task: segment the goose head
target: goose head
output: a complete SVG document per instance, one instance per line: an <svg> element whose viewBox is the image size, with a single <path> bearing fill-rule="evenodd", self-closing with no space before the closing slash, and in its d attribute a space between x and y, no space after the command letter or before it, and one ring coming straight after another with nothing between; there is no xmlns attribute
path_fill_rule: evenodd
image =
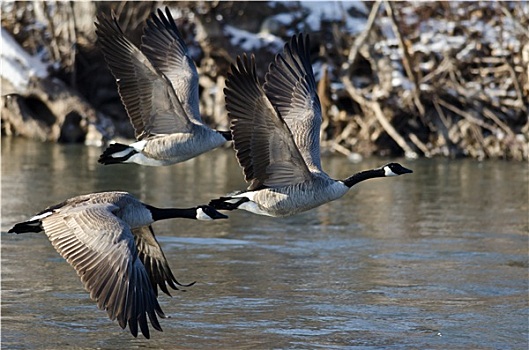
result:
<svg viewBox="0 0 529 350"><path fill-rule="evenodd" d="M381 168L384 172L384 177L395 176L396 176L409 173L413 173L413 171L409 169L404 167L398 163L388 163Z"/></svg>
<svg viewBox="0 0 529 350"><path fill-rule="evenodd" d="M398 163L389 163L381 167L369 170L362 171L351 176L342 182L349 188L358 183L370 179L375 178L396 176L411 173L414 171L404 167Z"/></svg>

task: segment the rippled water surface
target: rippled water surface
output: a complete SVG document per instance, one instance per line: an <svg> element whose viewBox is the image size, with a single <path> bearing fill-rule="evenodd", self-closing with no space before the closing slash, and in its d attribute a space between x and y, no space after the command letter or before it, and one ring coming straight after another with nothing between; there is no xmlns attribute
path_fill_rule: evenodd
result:
<svg viewBox="0 0 529 350"><path fill-rule="evenodd" d="M125 348L180 349L344 349L348 348L453 349L528 349L528 168L526 163L480 162L469 160L398 160L415 171L412 175L362 182L341 199L297 216L281 219L256 216L245 212L232 212L229 220L210 222L171 220L153 225L175 275L182 282L196 281L195 285L170 297L160 296L162 308L171 318L160 320L164 332L152 331L151 339L135 338L112 321L90 300L75 272L55 251L44 234L13 235L5 233L13 224L26 219L46 207L78 194L107 190L127 190L152 205L183 207L207 202L212 198L246 186L231 149L217 150L185 163L165 168L146 168L133 165L103 166L96 163L101 149L81 146L65 146L5 138L2 142L2 218L1 227L2 309L1 328L2 346L7 349ZM384 164L389 160L369 159L355 165L342 157L324 158L324 169L333 176L342 179L354 172Z"/></svg>

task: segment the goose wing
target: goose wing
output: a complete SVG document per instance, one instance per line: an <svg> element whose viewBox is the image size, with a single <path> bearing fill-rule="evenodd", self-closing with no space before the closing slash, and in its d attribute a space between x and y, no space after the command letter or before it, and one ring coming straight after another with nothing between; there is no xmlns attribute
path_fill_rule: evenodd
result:
<svg viewBox="0 0 529 350"><path fill-rule="evenodd" d="M120 208L112 204L92 204L92 205L69 208L63 208L42 219L44 231L55 248L68 263L74 267L85 287L90 293L91 298L95 300L99 308L105 309L112 320L117 319L119 324L124 329L128 323L132 335L137 336L139 326L144 336L149 339L149 331L147 321L147 315L153 327L158 330L162 330L156 316L165 317L158 302L146 269L138 257L133 235L128 225L111 212Z"/></svg>
<svg viewBox="0 0 529 350"><path fill-rule="evenodd" d="M143 263L151 281L155 294L158 295L158 285L162 291L168 295L170 294L167 288L166 283L173 289L178 290L178 286L185 286L178 282L172 273L165 256L157 240L156 240L152 226L143 226L145 227L136 228L132 230L139 257Z"/></svg>
<svg viewBox="0 0 529 350"><path fill-rule="evenodd" d="M165 10L165 16L162 10L158 9L157 13L152 13L150 17L147 21L147 26L142 37L142 43L141 50L148 58L153 65L167 76L190 117L194 119L198 122L202 123L199 108L199 78L195 64L190 55L187 47L180 32L177 27L168 7Z"/></svg>
<svg viewBox="0 0 529 350"><path fill-rule="evenodd" d="M310 173L294 141L291 133L284 121L270 102L260 85L257 77L254 57L249 61L245 54L242 59L237 56L237 65L232 65L225 88L226 106L230 120L236 154L240 164L243 168L246 180L250 183L249 190L256 189L263 186L274 187L286 186L302 182L310 178Z"/></svg>
<svg viewBox="0 0 529 350"><path fill-rule="evenodd" d="M152 134L167 134L181 132L189 132L192 126L168 78L153 66L146 56L125 37L114 15L109 19L103 15L99 15L96 30L103 54L112 73L116 79L120 96L135 130L136 139L140 140Z"/></svg>
<svg viewBox="0 0 529 350"><path fill-rule="evenodd" d="M317 88L310 60L310 48L309 37L301 34L293 37L285 46L282 54L277 54L266 75L264 87L266 94L293 133L295 142L310 170L315 171L321 171L320 150L320 129L322 121L321 106L317 93Z"/></svg>

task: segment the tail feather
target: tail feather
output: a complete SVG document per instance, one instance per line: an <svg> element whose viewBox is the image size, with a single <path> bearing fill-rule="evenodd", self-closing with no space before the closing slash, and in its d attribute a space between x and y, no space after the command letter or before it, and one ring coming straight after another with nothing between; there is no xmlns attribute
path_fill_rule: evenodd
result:
<svg viewBox="0 0 529 350"><path fill-rule="evenodd" d="M249 201L249 199L245 197L236 198L232 197L219 197L221 198L211 200L209 203L210 206L218 210L226 210L231 211L237 209L241 204Z"/></svg>
<svg viewBox="0 0 529 350"><path fill-rule="evenodd" d="M24 222L15 224L8 232L9 233L13 233L18 234L32 232L37 233L43 231L42 224L40 220L31 220Z"/></svg>
<svg viewBox="0 0 529 350"><path fill-rule="evenodd" d="M122 163L129 159L132 156L139 152L131 147L127 145L119 143L114 143L109 145L106 149L101 155L98 162L105 165L112 164L117 164Z"/></svg>

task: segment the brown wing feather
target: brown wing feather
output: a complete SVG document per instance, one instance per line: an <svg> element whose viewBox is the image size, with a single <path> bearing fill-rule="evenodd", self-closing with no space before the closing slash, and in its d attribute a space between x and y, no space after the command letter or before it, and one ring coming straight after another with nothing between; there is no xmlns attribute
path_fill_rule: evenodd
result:
<svg viewBox="0 0 529 350"><path fill-rule="evenodd" d="M174 290L180 289L176 286L190 286L190 284L184 285L178 282L174 276L169 266L166 258L157 240L156 240L152 226L145 226L132 230L139 256L147 272L156 295L158 295L158 286L166 295L171 295L167 288L167 284Z"/></svg>
<svg viewBox="0 0 529 350"><path fill-rule="evenodd" d="M246 180L251 183L249 189L255 189L263 186L272 187L278 187L302 182L310 178L310 173L293 140L291 132L280 116L269 101L260 85L256 74L255 63L253 55L250 62L245 54L242 59L238 57L236 66L232 65L225 88L226 106L231 123L234 145L239 162L243 168Z"/></svg>
<svg viewBox="0 0 529 350"><path fill-rule="evenodd" d="M149 337L146 315L148 315L154 328L162 330L155 315L164 317L149 278L147 271L138 257L132 233L129 227L111 212L118 207L108 204L103 204L82 208L64 209L42 219L43 229L55 248L77 272L90 295L97 303L98 307L107 311L110 319L117 319L119 324L123 329L128 324L132 334L136 337L139 325L145 337Z"/></svg>
<svg viewBox="0 0 529 350"><path fill-rule="evenodd" d="M277 109L293 133L294 140L310 170L321 171L320 148L320 131L322 120L321 107L317 92L317 88L310 60L310 46L309 37L301 34L292 37L284 48L283 53L276 55L274 62L270 65L269 70L265 77L264 89L271 102Z"/></svg>
<svg viewBox="0 0 529 350"><path fill-rule="evenodd" d="M96 31L103 54L112 73L116 79L120 96L134 128L137 139L141 139L152 134L166 134L180 132L186 132L190 130L189 120L167 77L153 67L151 63L144 54L125 37L115 17L108 19L105 15L100 15L96 24Z"/></svg>
<svg viewBox="0 0 529 350"><path fill-rule="evenodd" d="M195 65L188 52L187 46L184 41L182 35L178 29L169 9L166 7L165 14L159 9L149 17L142 39L141 51L145 54L155 67L165 74L170 81L177 95L181 100L190 118L194 118L198 122L202 123L199 108L199 76Z"/></svg>

